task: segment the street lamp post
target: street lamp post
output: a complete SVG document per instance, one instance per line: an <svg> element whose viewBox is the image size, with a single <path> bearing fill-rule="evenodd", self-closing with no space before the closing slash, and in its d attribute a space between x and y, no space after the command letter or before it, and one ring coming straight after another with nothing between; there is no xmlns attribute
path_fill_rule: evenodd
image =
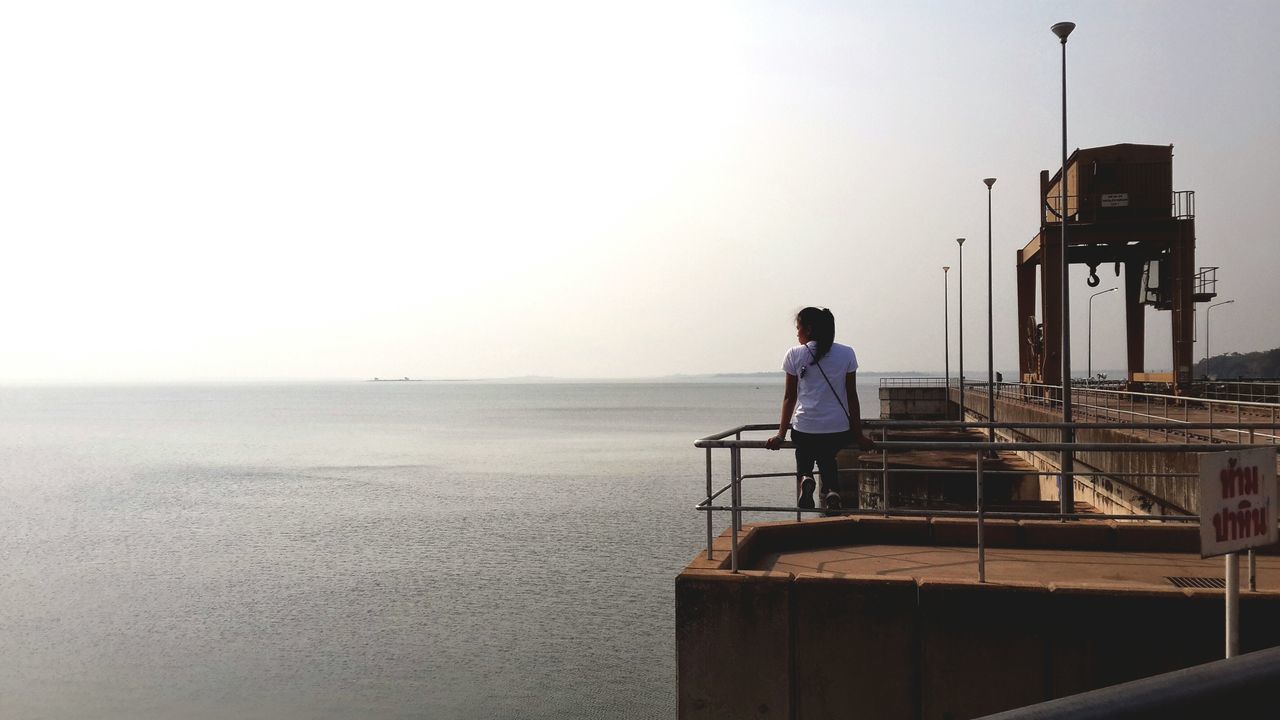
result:
<svg viewBox="0 0 1280 720"><path fill-rule="evenodd" d="M1091 341L1092 313L1092 300L1098 296L1112 292L1118 289L1113 287L1106 290L1100 291L1092 294L1089 299L1088 330L1088 379L1091 383L1093 378L1091 360L1092 359L1091 350L1092 345Z"/></svg>
<svg viewBox="0 0 1280 720"><path fill-rule="evenodd" d="M959 264L958 271L959 275L958 290L959 303L958 312L958 323L959 329L958 350L959 366L958 370L959 394L959 419L963 423L965 418L964 372L963 357L964 348L963 339L963 245L966 238L956 238L959 250Z"/></svg>
<svg viewBox="0 0 1280 720"><path fill-rule="evenodd" d="M944 369L946 392L944 408L949 404L949 390L950 386L949 363L949 312L948 308L949 298L948 278L949 266L943 266L944 276Z"/></svg>
<svg viewBox="0 0 1280 720"><path fill-rule="evenodd" d="M1207 381L1210 376L1209 367L1211 354L1210 354L1209 313L1214 307L1234 303L1234 300L1228 300L1210 305L1206 310L1205 333L1205 377Z"/></svg>
<svg viewBox="0 0 1280 720"><path fill-rule="evenodd" d="M993 340L993 301L992 228L992 187L997 179L993 177L983 179L988 191L988 407L987 420L991 423L995 423L995 400ZM988 434L990 442L995 443L995 427L991 426Z"/></svg>
<svg viewBox="0 0 1280 720"><path fill-rule="evenodd" d="M1074 443L1074 432L1070 425L1072 420L1070 345L1069 276L1067 233L1067 122L1066 45L1068 37L1075 27L1073 22L1058 22L1051 27L1051 31L1059 38L1062 49L1062 162L1059 186L1060 190L1059 216L1061 252L1061 357L1063 420L1063 444ZM1074 495L1073 454L1069 449L1061 454L1060 513L1065 514L1074 513Z"/></svg>

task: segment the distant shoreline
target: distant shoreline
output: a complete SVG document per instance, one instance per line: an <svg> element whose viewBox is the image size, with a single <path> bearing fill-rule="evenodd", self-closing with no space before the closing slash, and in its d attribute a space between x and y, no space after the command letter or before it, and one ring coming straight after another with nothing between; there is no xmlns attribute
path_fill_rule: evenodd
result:
<svg viewBox="0 0 1280 720"><path fill-rule="evenodd" d="M780 378L783 374L781 370L776 371L702 374L676 374L660 376L618 377L613 378L589 377L522 376L487 378L426 378L425 382L474 383L634 383L676 382L775 380ZM934 373L918 371L892 372L862 371L859 377L940 377L942 373Z"/></svg>
<svg viewBox="0 0 1280 720"><path fill-rule="evenodd" d="M660 376L607 377L561 377L534 375L497 377L469 377L369 378L338 377L320 378L210 378L131 380L89 380L21 379L0 381L0 388L35 387L94 387L256 385L272 384L279 385L349 384L358 383L480 384L604 384L749 383L781 383L783 373L780 369L775 371L731 373L693 374L675 374ZM877 371L863 370L858 372L860 385L876 384L883 377L942 378L942 371ZM969 382L986 382L985 371L981 373L966 373ZM1123 377L1124 370L1105 370L1105 374ZM1005 378L1012 377L1013 371L1006 371Z"/></svg>

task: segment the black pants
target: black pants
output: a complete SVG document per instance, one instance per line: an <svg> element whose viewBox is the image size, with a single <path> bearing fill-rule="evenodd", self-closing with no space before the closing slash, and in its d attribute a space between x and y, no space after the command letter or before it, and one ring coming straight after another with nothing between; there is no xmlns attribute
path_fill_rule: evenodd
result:
<svg viewBox="0 0 1280 720"><path fill-rule="evenodd" d="M792 428L791 438L796 447L796 466L798 475L811 475L816 462L820 477L822 489L838 492L842 490L835 455L850 442L850 431L832 433L805 433Z"/></svg>

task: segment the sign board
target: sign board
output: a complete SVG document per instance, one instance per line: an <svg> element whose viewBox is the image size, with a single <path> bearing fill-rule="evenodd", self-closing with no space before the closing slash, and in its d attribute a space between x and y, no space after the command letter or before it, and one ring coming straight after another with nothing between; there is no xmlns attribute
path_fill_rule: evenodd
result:
<svg viewBox="0 0 1280 720"><path fill-rule="evenodd" d="M1204 453L1199 454L1201 557L1211 557L1276 543L1280 538L1276 518L1277 498L1276 451L1270 448Z"/></svg>
<svg viewBox="0 0 1280 720"><path fill-rule="evenodd" d="M1125 207L1129 206L1129 197L1128 193L1103 193L1100 198L1100 203L1101 207Z"/></svg>

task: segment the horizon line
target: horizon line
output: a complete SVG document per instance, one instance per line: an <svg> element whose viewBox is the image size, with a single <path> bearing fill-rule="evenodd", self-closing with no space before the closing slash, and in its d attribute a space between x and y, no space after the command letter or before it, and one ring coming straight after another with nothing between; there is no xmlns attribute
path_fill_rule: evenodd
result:
<svg viewBox="0 0 1280 720"><path fill-rule="evenodd" d="M446 383L521 382L624 382L729 378L776 377L782 374L781 370L707 373L672 373L661 375L610 376L566 376L531 374L507 376L465 377L418 377L399 375L355 377L347 376L315 377L207 377L151 379L112 379L20 378L0 379L0 387L15 385L62 385L75 386L98 385L168 385L191 384L337 383L406 382L405 376L412 382ZM898 370L864 370L860 374L877 377L897 375L919 377L943 377L942 371ZM986 377L985 370L969 374L970 378ZM1103 373L1115 372L1124 375L1123 370L1103 369Z"/></svg>

